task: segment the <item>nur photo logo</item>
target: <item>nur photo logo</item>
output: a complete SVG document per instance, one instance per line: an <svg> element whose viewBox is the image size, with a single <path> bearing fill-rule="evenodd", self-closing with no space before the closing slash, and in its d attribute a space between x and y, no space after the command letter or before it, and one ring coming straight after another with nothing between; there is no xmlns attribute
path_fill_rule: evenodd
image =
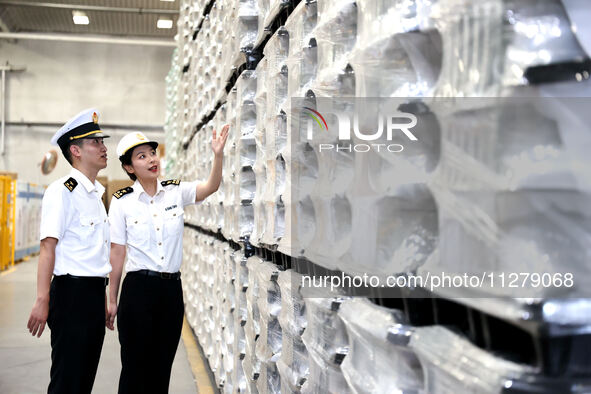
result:
<svg viewBox="0 0 591 394"><path fill-rule="evenodd" d="M316 122L321 129L324 127L327 132L328 130L328 126L326 121L324 117L318 112L313 109L308 107L303 108L307 111L303 112L305 113L311 118L316 121ZM309 133L311 133L310 128L308 132ZM309 138L310 140L310 134L308 134Z"/></svg>
<svg viewBox="0 0 591 394"><path fill-rule="evenodd" d="M393 143L394 140L399 141L402 136L407 140L412 142L419 141L412 131L418 122L417 117L412 113L397 111L384 114L378 112L377 116L372 116L369 110L360 120L359 109L351 112L339 111L327 111L322 113L308 106L302 108L302 113L307 115L305 126L307 141L313 141L316 132L327 133L329 129L327 118L337 120L331 123L331 127L336 123L338 143L319 143L319 152L327 151L366 152L371 150L398 153L404 151L404 146L399 143Z"/></svg>

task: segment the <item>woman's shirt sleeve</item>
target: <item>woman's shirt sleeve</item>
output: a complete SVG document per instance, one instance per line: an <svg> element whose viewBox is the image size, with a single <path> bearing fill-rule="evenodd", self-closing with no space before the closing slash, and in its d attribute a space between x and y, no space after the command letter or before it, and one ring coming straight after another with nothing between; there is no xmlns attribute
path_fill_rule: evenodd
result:
<svg viewBox="0 0 591 394"><path fill-rule="evenodd" d="M183 207L188 205L195 204L196 196L196 188L199 182L198 181L186 182L183 181L179 184L183 206Z"/></svg>

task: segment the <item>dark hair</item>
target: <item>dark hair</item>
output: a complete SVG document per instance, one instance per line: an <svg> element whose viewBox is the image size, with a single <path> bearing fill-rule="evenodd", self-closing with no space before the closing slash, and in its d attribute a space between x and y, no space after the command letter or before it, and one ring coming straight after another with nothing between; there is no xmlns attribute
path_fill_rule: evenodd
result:
<svg viewBox="0 0 591 394"><path fill-rule="evenodd" d="M70 146L73 145L80 147L83 145L83 140L85 139L77 139L73 140L68 144L62 147L62 152L64 156L70 165L72 165L72 157L70 149Z"/></svg>
<svg viewBox="0 0 591 394"><path fill-rule="evenodd" d="M125 154L120 157L120 162L121 160L123 170L124 170L131 180L133 181L137 180L137 176L135 174L131 173L130 173L125 169L124 165L132 165L132 162L131 157L134 149L133 148L128 150Z"/></svg>

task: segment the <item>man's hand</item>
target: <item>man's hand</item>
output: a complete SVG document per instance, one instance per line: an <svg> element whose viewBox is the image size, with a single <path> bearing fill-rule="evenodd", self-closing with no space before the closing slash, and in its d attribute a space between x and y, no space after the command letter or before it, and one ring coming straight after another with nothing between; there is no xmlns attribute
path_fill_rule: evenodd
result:
<svg viewBox="0 0 591 394"><path fill-rule="evenodd" d="M216 156L223 154L223 150L228 136L229 125L226 124L223 128L218 138L217 135L216 130L213 131L212 148L213 151Z"/></svg>
<svg viewBox="0 0 591 394"><path fill-rule="evenodd" d="M107 311L106 322L106 327L111 330L113 331L114 329L114 323L117 313L117 304L115 303L109 303Z"/></svg>
<svg viewBox="0 0 591 394"><path fill-rule="evenodd" d="M32 309L27 326L30 333L34 336L40 337L44 330L48 315L49 309L49 298L38 298L35 303Z"/></svg>
<svg viewBox="0 0 591 394"><path fill-rule="evenodd" d="M50 237L45 237L40 244L40 251L37 274L37 297L31 312L27 326L30 333L34 336L40 337L45 327L47 321L49 310L50 288L51 280L54 268L55 258L55 251L58 239Z"/></svg>

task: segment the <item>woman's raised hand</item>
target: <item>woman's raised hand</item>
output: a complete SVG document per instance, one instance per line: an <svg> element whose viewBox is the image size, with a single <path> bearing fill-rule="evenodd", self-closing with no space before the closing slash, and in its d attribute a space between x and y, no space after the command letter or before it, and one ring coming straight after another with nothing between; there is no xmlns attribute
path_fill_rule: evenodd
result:
<svg viewBox="0 0 591 394"><path fill-rule="evenodd" d="M211 143L213 151L216 156L222 154L228 136L229 126L227 123L223 128L218 138L216 131L217 130L213 130L213 136L212 143Z"/></svg>

